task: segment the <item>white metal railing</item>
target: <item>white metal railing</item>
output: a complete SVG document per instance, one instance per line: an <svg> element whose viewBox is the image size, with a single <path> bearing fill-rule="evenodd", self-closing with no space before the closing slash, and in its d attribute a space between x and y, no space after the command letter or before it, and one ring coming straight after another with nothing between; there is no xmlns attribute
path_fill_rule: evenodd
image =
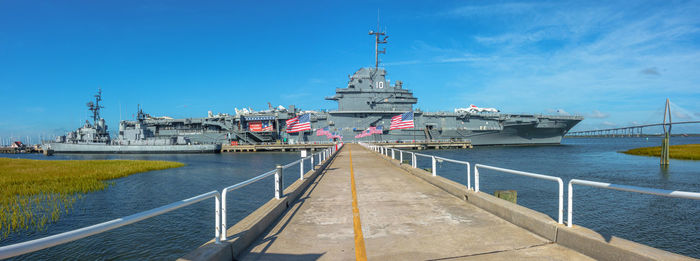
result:
<svg viewBox="0 0 700 261"><path fill-rule="evenodd" d="M437 176L437 167L436 163L445 161L448 162L464 165L466 166L467 174L467 189L472 189L471 184L471 167L470 162L451 159L430 155L417 153L393 148L389 148L382 146L371 145L364 143L360 143L360 145L364 146L374 151L391 158L396 159L398 151L399 162L403 164L404 155L402 154L406 153L411 155L411 165L413 168L417 168L417 156L421 156L431 158L432 162L432 172L433 176Z"/></svg>
<svg viewBox="0 0 700 261"><path fill-rule="evenodd" d="M307 159L311 160L312 171L314 168L314 157L318 157L318 166L338 151L334 145L331 147L283 166L278 165L276 169L228 187L224 188L221 193L216 190L146 211L90 226L42 238L0 247L0 259L8 258L40 250L73 241L104 232L150 218L182 208L202 201L211 198L215 198L215 241L217 245L222 240L226 240L226 197L228 192L235 190L275 174L275 198L280 199L283 189L283 181L282 170L286 167L290 167L296 164L300 164L300 169L302 173L301 178L303 180L303 161ZM343 144L341 143L336 147L341 148Z"/></svg>
<svg viewBox="0 0 700 261"><path fill-rule="evenodd" d="M471 166L469 162L456 160L440 157L434 156L433 165L434 175L437 175L437 169L435 165L436 160L438 162L442 161L454 163L464 165L466 166L467 174L467 187L468 189L472 189L471 184Z"/></svg>
<svg viewBox="0 0 700 261"><path fill-rule="evenodd" d="M227 219L226 215L227 211L227 193L268 177L274 174L275 178L275 198L280 199L283 195L284 186L283 178L284 170L298 164L300 165L300 179L303 180L303 161L310 158L312 171L314 168L314 157L319 156L318 165L320 165L330 156L337 151L334 146L329 148L324 149L319 152L284 165L277 165L276 169L265 173L250 179L222 189L222 196L223 200L221 206L221 225L224 229L223 233L220 234L220 240L226 240ZM342 144L340 144L338 148L342 147Z"/></svg>
<svg viewBox="0 0 700 261"><path fill-rule="evenodd" d="M226 215L227 211L227 196L228 192L238 189L270 176L274 174L276 175L275 189L276 199L279 190L278 189L279 179L282 177L278 177L279 173L277 173L277 169L273 170L247 180L228 187L222 189L222 194L221 217L221 226L225 229L220 235L220 240L226 240L227 217Z"/></svg>
<svg viewBox="0 0 700 261"><path fill-rule="evenodd" d="M567 226L571 227L573 223L572 221L573 201L573 184L583 185L593 187L614 190L632 192L668 197L691 199L700 200L700 193L696 192L676 191L652 188L632 186L628 185L622 185L600 182L576 179L571 179L568 184L568 195L567 222Z"/></svg>
<svg viewBox="0 0 700 261"><path fill-rule="evenodd" d="M573 184L583 185L588 186L613 190L633 192L669 197L682 198L700 200L700 193L696 192L678 191L615 184L576 179L571 179L568 184L567 221L567 226L571 227L573 223L572 221L573 203ZM489 169L506 173L519 175L554 181L558 182L558 223L563 225L563 180L559 177L502 168L479 164L475 164L474 169L474 192L480 191L479 184L479 168ZM470 167L469 162L455 160L419 153L405 151L411 155L413 168L417 168L417 156L421 156L431 158L432 164L432 172L433 176L437 176L436 162L445 161L467 165L468 170L467 175L468 179L467 189L471 189L470 184ZM394 159L395 151L399 151L400 162L403 163L403 155L404 151L384 146L378 145L371 145L364 143L360 144L378 153Z"/></svg>
<svg viewBox="0 0 700 261"><path fill-rule="evenodd" d="M437 164L436 166L437 161L436 157L432 155L423 154L419 153L414 153L414 157L416 161L413 167L416 168L417 168L417 156L419 156L426 157L431 159L431 173L434 175L432 176L437 176Z"/></svg>
<svg viewBox="0 0 700 261"><path fill-rule="evenodd" d="M475 184L475 192L479 192L480 188L479 173L479 168L489 169L501 172L506 173L524 176L547 180L554 181L558 183L558 219L558 224L563 224L563 182L561 178L557 177L528 172L514 170L502 168L479 164L475 164L474 168Z"/></svg>
<svg viewBox="0 0 700 261"><path fill-rule="evenodd" d="M146 211L90 226L58 234L42 238L6 246L0 247L0 259L12 257L40 250L80 239L107 231L176 210L210 198L215 198L215 232L216 242L219 243L218 239L221 232L219 211L220 207L220 194L217 190L209 192Z"/></svg>

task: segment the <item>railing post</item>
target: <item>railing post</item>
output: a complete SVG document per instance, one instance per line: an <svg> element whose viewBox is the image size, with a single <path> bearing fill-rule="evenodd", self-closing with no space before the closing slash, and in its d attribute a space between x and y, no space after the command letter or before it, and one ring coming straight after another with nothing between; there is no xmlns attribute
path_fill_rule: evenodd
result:
<svg viewBox="0 0 700 261"><path fill-rule="evenodd" d="M220 194L216 194L215 197L215 244L220 244L220 239L222 231L221 230L221 214L220 216L221 203ZM225 234L225 231L222 232Z"/></svg>
<svg viewBox="0 0 700 261"><path fill-rule="evenodd" d="M558 222L559 224L563 224L563 180L562 182L561 178L556 178L559 180L557 180L559 187L559 196L558 194L559 200L558 200L559 205L558 214Z"/></svg>
<svg viewBox="0 0 700 261"><path fill-rule="evenodd" d="M417 157L414 152L413 154L412 152L412 166L413 168L417 168Z"/></svg>
<svg viewBox="0 0 700 261"><path fill-rule="evenodd" d="M222 199L221 210L221 214L220 212L221 218L221 226L223 230L223 234L222 232L220 236L220 240L222 241L226 240L227 221L226 220L226 196L228 191L225 187L221 194Z"/></svg>
<svg viewBox="0 0 700 261"><path fill-rule="evenodd" d="M479 192L479 175L478 166L475 165L474 169L475 177L475 192Z"/></svg>
<svg viewBox="0 0 700 261"><path fill-rule="evenodd" d="M470 189L471 187L471 175L470 171L471 173L471 168L469 163L467 161L467 189Z"/></svg>
<svg viewBox="0 0 700 261"><path fill-rule="evenodd" d="M300 170L300 180L303 180L304 176L304 159L307 155L307 151L304 149L302 149L300 155L301 153Z"/></svg>
<svg viewBox="0 0 700 261"><path fill-rule="evenodd" d="M432 160L432 172L433 176L436 176L437 175L436 168L436 158L435 156L431 156Z"/></svg>
<svg viewBox="0 0 700 261"><path fill-rule="evenodd" d="M275 197L276 199L280 199L282 195L283 185L283 168L281 165L277 165L276 167L275 180Z"/></svg>
<svg viewBox="0 0 700 261"><path fill-rule="evenodd" d="M391 151L391 158L394 159L395 159L395 149L392 148Z"/></svg>
<svg viewBox="0 0 700 261"><path fill-rule="evenodd" d="M567 218L567 225L568 227L572 227L572 218L573 198L573 188L571 180L568 184L568 197Z"/></svg>
<svg viewBox="0 0 700 261"><path fill-rule="evenodd" d="M311 152L312 154L310 158L310 162L311 170L314 170L315 168L314 161L314 157L313 152Z"/></svg>
<svg viewBox="0 0 700 261"><path fill-rule="evenodd" d="M403 162L403 151L399 150L400 157L398 158L400 158L400 162L398 163L402 164Z"/></svg>

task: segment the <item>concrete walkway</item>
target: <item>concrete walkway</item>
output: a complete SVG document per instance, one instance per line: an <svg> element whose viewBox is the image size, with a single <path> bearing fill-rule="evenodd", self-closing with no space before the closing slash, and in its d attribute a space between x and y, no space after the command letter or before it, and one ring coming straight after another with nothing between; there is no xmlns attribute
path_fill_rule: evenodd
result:
<svg viewBox="0 0 700 261"><path fill-rule="evenodd" d="M583 260L592 260L588 257L549 241L455 197L407 173L401 169L380 158L372 152L358 145L348 144L334 162L268 232L251 246L248 252L238 256L243 260L355 260L355 250L350 173L350 152L352 156L359 208L368 260Z"/></svg>

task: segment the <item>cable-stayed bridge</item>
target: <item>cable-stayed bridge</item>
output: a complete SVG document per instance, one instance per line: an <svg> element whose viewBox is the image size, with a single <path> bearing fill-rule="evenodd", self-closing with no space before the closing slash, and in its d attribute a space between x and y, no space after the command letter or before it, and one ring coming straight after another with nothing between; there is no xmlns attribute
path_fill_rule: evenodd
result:
<svg viewBox="0 0 700 261"><path fill-rule="evenodd" d="M682 121L684 122L663 123L647 124L613 128L578 131L568 132L565 136L586 137L638 137L644 135L644 128L656 127L663 126L668 126L688 124L696 124L700 123L700 121Z"/></svg>

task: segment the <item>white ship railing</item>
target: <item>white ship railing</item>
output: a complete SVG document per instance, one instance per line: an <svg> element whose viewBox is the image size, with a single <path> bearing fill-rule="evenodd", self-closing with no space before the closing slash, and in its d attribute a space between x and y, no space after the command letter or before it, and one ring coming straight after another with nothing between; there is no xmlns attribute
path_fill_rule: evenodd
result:
<svg viewBox="0 0 700 261"><path fill-rule="evenodd" d="M303 179L303 160L310 159L313 170L314 158L318 157L318 165L320 165L339 150L344 144L340 143L336 146L332 146L319 152L282 166L278 165L276 169L262 174L247 180L225 188L220 192L216 190L146 211L90 226L42 238L5 246L0 247L0 259L8 258L33 252L66 243L101 233L137 222L170 212L202 201L211 198L215 198L215 243L220 245L220 240L226 240L226 199L227 193L253 183L275 174L275 199L281 199L283 191L282 169L291 167L296 164L300 164L301 179Z"/></svg>

